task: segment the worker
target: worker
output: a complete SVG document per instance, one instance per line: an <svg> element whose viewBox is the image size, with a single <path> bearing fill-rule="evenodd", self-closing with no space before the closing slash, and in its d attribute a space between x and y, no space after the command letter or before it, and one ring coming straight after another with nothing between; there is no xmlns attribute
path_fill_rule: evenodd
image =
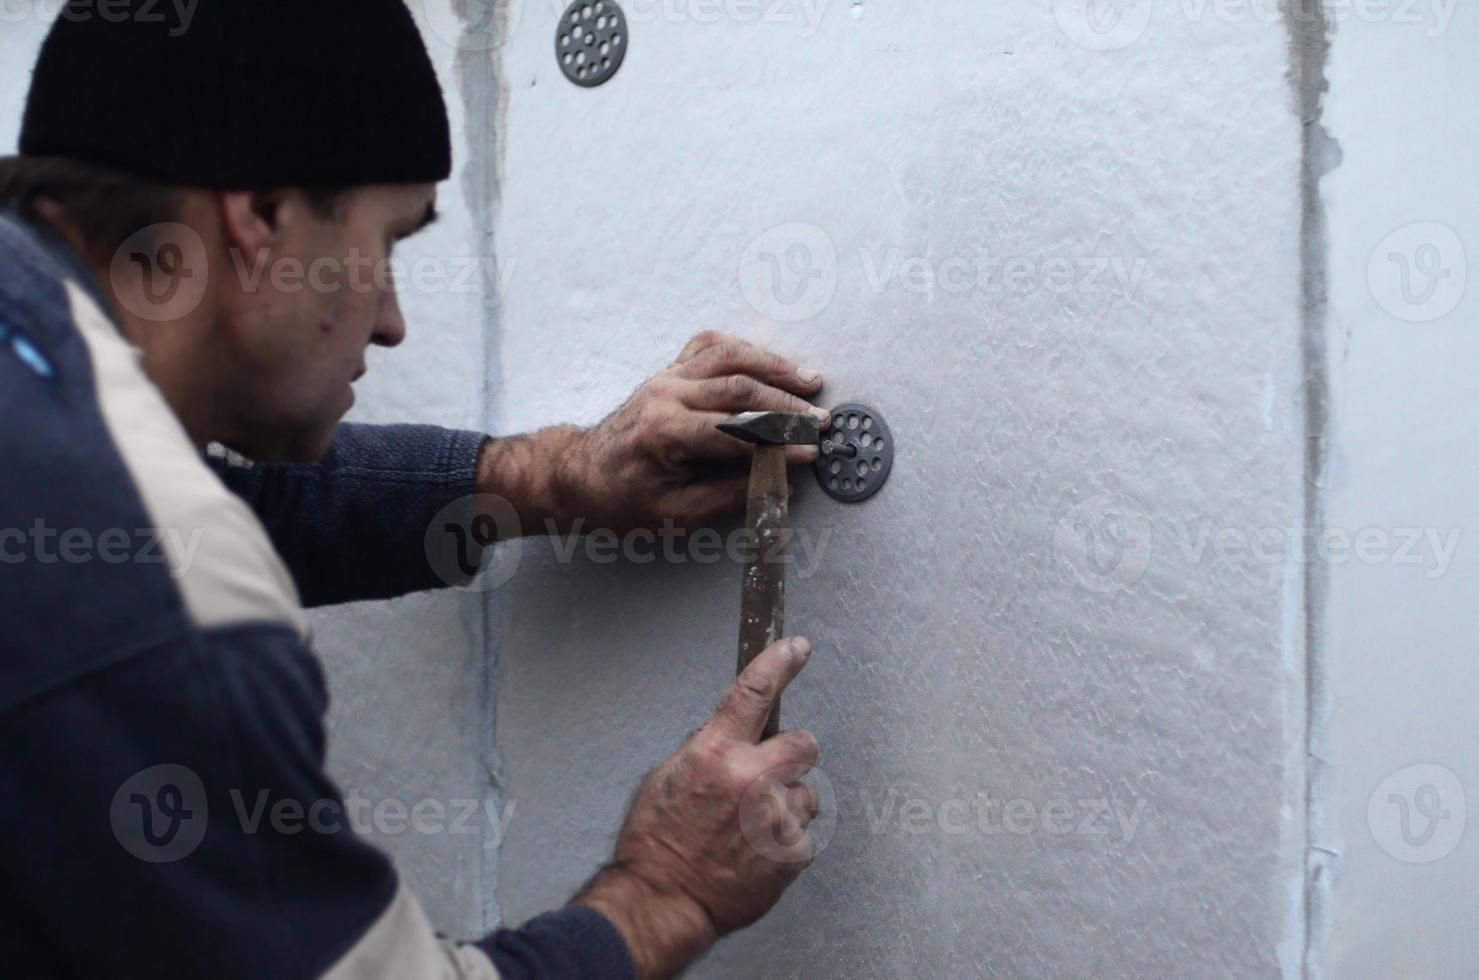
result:
<svg viewBox="0 0 1479 980"><path fill-rule="evenodd" d="M370 345L396 347L407 334L394 283L381 274L395 244L434 219L438 183L451 175L450 125L433 66L403 0L210 0L184 26L153 0L66 3L39 52L15 155L0 161L0 587L5 622L0 667L0 827L0 970L6 977L368 978L673 976L724 936L761 918L812 859L816 796L800 778L819 756L815 738L799 730L761 738L769 707L811 656L805 638L786 638L755 659L701 726L638 785L608 861L563 908L462 943L439 936L387 858L351 828L325 765L325 683L303 607L401 595L446 584L425 544L431 520L449 508L463 527L488 518L478 499L506 500L523 528L699 526L743 502L742 444L714 431L714 420L745 410L813 411L819 374L730 336L704 332L603 422L505 439L433 427L343 424Z"/></svg>

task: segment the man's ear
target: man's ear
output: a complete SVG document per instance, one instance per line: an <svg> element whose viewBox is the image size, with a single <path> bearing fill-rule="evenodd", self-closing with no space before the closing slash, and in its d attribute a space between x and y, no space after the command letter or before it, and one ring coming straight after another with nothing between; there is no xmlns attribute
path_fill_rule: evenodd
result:
<svg viewBox="0 0 1479 980"><path fill-rule="evenodd" d="M285 236L285 226L294 219L301 204L289 190L267 190L263 191L230 191L221 193L219 199L221 223L226 246L251 253L278 245Z"/></svg>

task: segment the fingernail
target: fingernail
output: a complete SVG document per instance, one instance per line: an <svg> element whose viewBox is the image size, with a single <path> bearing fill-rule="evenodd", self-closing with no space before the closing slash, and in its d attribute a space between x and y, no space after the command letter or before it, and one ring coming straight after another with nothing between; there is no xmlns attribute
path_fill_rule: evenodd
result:
<svg viewBox="0 0 1479 980"><path fill-rule="evenodd" d="M818 407L813 407L811 411L818 419L820 421L825 421L831 416L828 410Z"/></svg>
<svg viewBox="0 0 1479 980"><path fill-rule="evenodd" d="M797 375L803 383L810 384L816 382L820 377L820 372L816 370L808 368L802 368L797 371Z"/></svg>
<svg viewBox="0 0 1479 980"><path fill-rule="evenodd" d="M804 637L793 637L790 642L793 656L799 659L804 660L808 658L812 651L812 646L809 640Z"/></svg>

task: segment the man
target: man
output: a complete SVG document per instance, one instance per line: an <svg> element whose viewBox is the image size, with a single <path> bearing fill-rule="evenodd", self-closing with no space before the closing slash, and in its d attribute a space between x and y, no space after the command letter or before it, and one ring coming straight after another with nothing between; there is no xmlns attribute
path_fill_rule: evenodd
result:
<svg viewBox="0 0 1479 980"><path fill-rule="evenodd" d="M156 4L67 5L40 52L16 156L0 162L0 558L6 628L0 667L0 738L6 746L0 805L0 961L7 976L364 977L669 976L766 911L811 858L815 795L796 777L816 761L817 743L803 731L759 741L768 706L805 664L811 647L799 637L771 647L725 695L716 713L640 784L617 838L613 858L565 908L464 945L438 938L386 859L346 827L337 791L324 772L324 679L310 648L302 606L397 595L441 585L423 544L430 519L450 506L470 526L475 493L508 500L523 527L701 522L742 502L741 446L713 432L714 421L743 409L811 410L820 377L733 338L704 333L603 423L504 440L428 427L340 426L370 343L393 347L406 335L393 284L378 275L394 244L433 218L436 183L451 173L447 118L433 69L402 0L214 0L184 29L144 13ZM307 270L310 288L275 273L287 266ZM241 800L252 810L296 819L243 820Z"/></svg>

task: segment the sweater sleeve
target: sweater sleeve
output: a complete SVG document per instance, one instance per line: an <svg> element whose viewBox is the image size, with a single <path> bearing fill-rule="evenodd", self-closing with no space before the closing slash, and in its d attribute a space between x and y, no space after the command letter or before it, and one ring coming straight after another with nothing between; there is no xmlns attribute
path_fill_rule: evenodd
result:
<svg viewBox="0 0 1479 980"><path fill-rule="evenodd" d="M231 490L247 502L256 513L293 576L305 607L393 597L466 582L476 570L482 551L469 533L448 534L432 524L471 528L478 458L486 437L478 433L428 426L343 424L326 458L311 464L254 464L214 447L207 461Z"/></svg>
<svg viewBox="0 0 1479 980"><path fill-rule="evenodd" d="M249 623L165 636L119 662L0 712L0 738L28 747L6 763L6 793L0 796L0 816L14 845L0 853L7 894L23 904L6 912L0 944L18 975L272 977L288 980L521 980L525 978L630 978L631 958L615 925L592 909L570 906L464 944L439 936L389 860L354 830L364 814L346 801L324 770L326 692L316 660L293 630L275 624Z"/></svg>

